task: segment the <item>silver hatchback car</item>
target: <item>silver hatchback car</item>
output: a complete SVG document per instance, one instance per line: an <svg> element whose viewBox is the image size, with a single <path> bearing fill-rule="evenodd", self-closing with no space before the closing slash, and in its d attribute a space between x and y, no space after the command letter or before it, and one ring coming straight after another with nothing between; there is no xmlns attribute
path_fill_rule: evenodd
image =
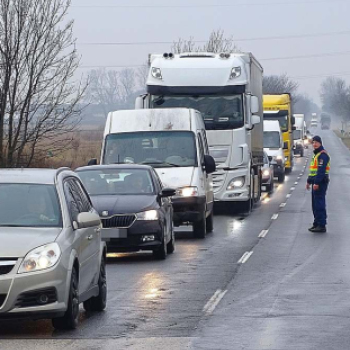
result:
<svg viewBox="0 0 350 350"><path fill-rule="evenodd" d="M99 216L93 208L89 197L77 175L67 167L56 170L50 169L0 169L0 318L30 318L34 319L47 318L52 319L53 326L58 329L74 329L78 326L79 304L83 301L86 311L100 311L105 310L107 291L105 261L106 257L106 246L101 240L101 224Z"/></svg>

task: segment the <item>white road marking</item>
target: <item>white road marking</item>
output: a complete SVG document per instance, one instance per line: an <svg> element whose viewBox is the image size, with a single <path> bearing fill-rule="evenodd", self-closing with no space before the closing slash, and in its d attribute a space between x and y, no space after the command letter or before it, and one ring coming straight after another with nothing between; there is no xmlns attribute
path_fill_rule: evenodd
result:
<svg viewBox="0 0 350 350"><path fill-rule="evenodd" d="M277 213L278 214L274 214L271 218L271 220L276 220L278 218L279 214Z"/></svg>
<svg viewBox="0 0 350 350"><path fill-rule="evenodd" d="M288 194L287 193L286 198L290 198L291 196L291 194Z"/></svg>
<svg viewBox="0 0 350 350"><path fill-rule="evenodd" d="M303 173L301 173L300 176L303 176Z"/></svg>
<svg viewBox="0 0 350 350"><path fill-rule="evenodd" d="M294 191L295 189L295 187L291 187L290 191Z"/></svg>
<svg viewBox="0 0 350 350"><path fill-rule="evenodd" d="M239 264L243 264L248 261L248 260L251 256L253 253L253 251L248 251L250 252L245 252L241 258L240 258L238 262Z"/></svg>
<svg viewBox="0 0 350 350"><path fill-rule="evenodd" d="M297 181L293 184L296 185L298 184L298 181Z"/></svg>
<svg viewBox="0 0 350 350"><path fill-rule="evenodd" d="M285 207L287 203L281 203L280 206L281 208Z"/></svg>
<svg viewBox="0 0 350 350"><path fill-rule="evenodd" d="M204 307L203 310L207 315L211 314L215 309L216 307L225 295L227 292L227 290L221 291L223 290L218 289L214 294L209 300Z"/></svg>
<svg viewBox="0 0 350 350"><path fill-rule="evenodd" d="M269 231L270 230L262 230L258 237L259 238L265 238L267 234Z"/></svg>

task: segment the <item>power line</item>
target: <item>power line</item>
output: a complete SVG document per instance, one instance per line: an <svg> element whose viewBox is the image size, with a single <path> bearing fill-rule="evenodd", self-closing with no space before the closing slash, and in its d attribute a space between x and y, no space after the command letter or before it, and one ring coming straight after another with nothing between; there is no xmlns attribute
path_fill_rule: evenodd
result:
<svg viewBox="0 0 350 350"><path fill-rule="evenodd" d="M292 35L280 36L262 37L248 38L244 38L232 39L233 42L256 41L269 40L285 39L300 38L312 38L317 37L339 35L343 35L350 34L350 31L341 31L337 32L320 33L310 34ZM147 42L103 42L77 43L77 45L86 46L128 46L149 45L156 45L173 44L178 41L149 41ZM197 43L205 43L209 40L191 40L192 42Z"/></svg>
<svg viewBox="0 0 350 350"><path fill-rule="evenodd" d="M221 7L223 8L227 7L246 6L259 6L282 5L304 5L325 3L328 4L332 4L336 2L348 2L348 0L334 0L330 1L326 0L318 0L314 1L292 1L288 2L284 1L283 2L279 1L272 2L258 3L247 3L225 4L203 5L72 5L71 8L104 8L108 9L115 8L133 8L131 9L156 8L160 9L167 8L217 8Z"/></svg>

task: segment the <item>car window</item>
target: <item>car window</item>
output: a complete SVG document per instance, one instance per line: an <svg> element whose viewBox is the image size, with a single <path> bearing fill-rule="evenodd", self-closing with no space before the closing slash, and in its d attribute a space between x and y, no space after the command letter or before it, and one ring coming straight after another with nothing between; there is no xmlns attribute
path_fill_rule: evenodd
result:
<svg viewBox="0 0 350 350"><path fill-rule="evenodd" d="M199 151L200 161L201 165L204 164L204 147L202 137L200 133L198 133L198 139L199 147Z"/></svg>
<svg viewBox="0 0 350 350"><path fill-rule="evenodd" d="M164 187L160 178L157 173L153 168L152 171L152 172L155 179L158 184L159 189L162 190Z"/></svg>
<svg viewBox="0 0 350 350"><path fill-rule="evenodd" d="M71 181L73 180L66 180L64 183L64 190L66 201L71 219L73 221L77 221L77 217L80 212L83 212L83 205L82 200L78 192L79 191L77 187L78 186L74 186L74 182Z"/></svg>
<svg viewBox="0 0 350 350"><path fill-rule="evenodd" d="M83 212L87 212L91 211L92 207L92 205L89 197L87 194L85 189L78 179L72 179L73 185L76 186L76 189L79 194L81 199L82 207Z"/></svg>

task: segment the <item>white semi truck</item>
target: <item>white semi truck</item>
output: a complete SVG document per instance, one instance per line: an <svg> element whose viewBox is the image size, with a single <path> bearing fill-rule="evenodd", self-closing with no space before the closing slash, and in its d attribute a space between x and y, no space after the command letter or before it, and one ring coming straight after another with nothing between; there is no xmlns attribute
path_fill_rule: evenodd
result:
<svg viewBox="0 0 350 350"><path fill-rule="evenodd" d="M201 112L204 119L210 152L216 162L217 170L213 175L213 184L215 201L226 202L240 202L242 211L249 212L253 204L260 199L261 189L261 168L263 164L263 131L262 82L263 68L251 53L222 53L197 52L177 54L158 54L150 55L150 68L147 83L147 94L137 97L135 109L184 107L196 109Z"/></svg>
<svg viewBox="0 0 350 350"><path fill-rule="evenodd" d="M306 127L305 118L304 114L294 114L295 122L295 130L293 130L293 137L294 143L293 147L294 151L294 154L299 154L302 158L304 155L304 149L308 142L309 141L305 142L304 141L306 137Z"/></svg>

